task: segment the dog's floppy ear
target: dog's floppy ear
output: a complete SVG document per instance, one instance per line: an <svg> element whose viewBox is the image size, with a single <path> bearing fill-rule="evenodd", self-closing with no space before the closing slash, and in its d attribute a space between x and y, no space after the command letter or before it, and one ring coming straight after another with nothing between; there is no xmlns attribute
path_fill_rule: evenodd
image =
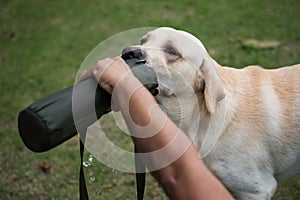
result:
<svg viewBox="0 0 300 200"><path fill-rule="evenodd" d="M225 94L222 82L216 69L214 64L211 60L205 59L204 59L200 67L200 71L204 80L203 87L202 91L204 92L205 103L208 111L211 113L214 113L218 102L222 100L225 96Z"/></svg>

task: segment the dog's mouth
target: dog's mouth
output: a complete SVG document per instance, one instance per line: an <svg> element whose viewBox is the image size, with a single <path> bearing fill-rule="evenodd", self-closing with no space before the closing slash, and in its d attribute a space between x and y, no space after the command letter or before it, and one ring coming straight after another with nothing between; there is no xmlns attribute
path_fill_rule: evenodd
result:
<svg viewBox="0 0 300 200"><path fill-rule="evenodd" d="M159 84L158 83L157 76L151 65L148 64L143 53L141 49L134 47L127 47L123 49L121 57L128 65L130 62L130 67L135 76L139 77L144 81L142 81L146 87L153 96L156 96L159 92L158 88ZM137 66L143 66L142 68Z"/></svg>

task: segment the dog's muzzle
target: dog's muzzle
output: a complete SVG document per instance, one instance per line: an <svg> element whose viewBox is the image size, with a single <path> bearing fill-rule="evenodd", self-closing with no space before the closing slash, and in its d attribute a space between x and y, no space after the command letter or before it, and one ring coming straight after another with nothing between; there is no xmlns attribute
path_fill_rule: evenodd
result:
<svg viewBox="0 0 300 200"><path fill-rule="evenodd" d="M124 60L135 59L141 60L145 60L145 55L142 49L138 47L129 46L129 47L124 48L122 51L122 57Z"/></svg>
<svg viewBox="0 0 300 200"><path fill-rule="evenodd" d="M141 48L132 46L131 46L124 48L122 51L122 56L121 56L123 60L127 61L132 59L136 59L140 61L138 62L141 64L146 64L145 55L145 54ZM157 79L156 79L156 83L155 81L157 87L150 90L150 91L154 97L155 96L159 93ZM147 75L150 76L150 74ZM152 70L154 73L153 69ZM154 76L156 77L156 75ZM134 70L133 71L134 73ZM146 74L146 71L145 72Z"/></svg>

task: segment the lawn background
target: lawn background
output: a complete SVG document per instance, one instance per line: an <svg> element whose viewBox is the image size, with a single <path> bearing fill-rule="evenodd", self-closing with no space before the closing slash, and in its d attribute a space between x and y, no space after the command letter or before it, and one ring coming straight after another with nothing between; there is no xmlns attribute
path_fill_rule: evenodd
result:
<svg viewBox="0 0 300 200"><path fill-rule="evenodd" d="M75 76L81 63L87 55L97 44L113 35L126 30L141 27L148 27L169 26L188 31L200 38L212 56L221 64L240 68L252 64L259 64L266 68L273 68L300 63L300 0L237 0L227 1L223 0L199 1L154 1L105 0L99 1L55 0L51 1L41 0L0 0L0 153L0 199L40 199L78 199L78 183L79 157L78 142L76 137L48 152L40 154L36 154L26 149L18 136L17 125L17 115L20 110L37 99L70 85L74 82ZM91 199L135 199L134 175L116 171L104 166L95 160L92 165L86 169L88 188ZM279 186L274 199L300 199L300 178L298 177ZM104 127L111 133L110 137L114 142L122 147L132 149L131 140L123 134L111 123L111 115L100 120ZM260 50L246 49L241 46L241 41L251 38L258 40L275 40L281 42L281 47L269 50ZM162 191L149 175L145 199L164 199ZM51 167L49 171L45 173L38 167L44 163L50 163ZM90 153L85 153L86 161ZM95 180L89 180L94 176Z"/></svg>

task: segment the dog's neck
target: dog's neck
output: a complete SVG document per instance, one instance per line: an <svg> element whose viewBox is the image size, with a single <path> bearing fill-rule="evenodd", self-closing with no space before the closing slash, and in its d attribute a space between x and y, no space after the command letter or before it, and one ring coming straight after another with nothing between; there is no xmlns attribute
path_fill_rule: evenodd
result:
<svg viewBox="0 0 300 200"><path fill-rule="evenodd" d="M218 104L215 113L209 113L209 112L205 110L197 114L199 115L194 118L196 118L200 119L198 122L197 134L195 138L194 143L200 154L202 158L206 157L210 152L214 150L214 149L218 143L218 141L224 132L228 124L226 113L227 108L226 107L226 98L219 102ZM192 133L187 133L190 134Z"/></svg>
<svg viewBox="0 0 300 200"><path fill-rule="evenodd" d="M225 98L218 103L214 113L209 113L206 108L203 95L199 95L198 99L198 103L199 109L193 109L201 112L192 112L192 117L193 121L186 125L185 129L183 129L189 136L196 146L202 158L206 157L210 153L212 152L218 143L218 141L225 132L226 128L228 125L234 114L235 110L232 99L232 93L226 86L227 84L231 84L232 81L231 78L223 78L222 74L224 70L228 68L224 68L217 63L214 59L213 61L223 83L225 92Z"/></svg>

